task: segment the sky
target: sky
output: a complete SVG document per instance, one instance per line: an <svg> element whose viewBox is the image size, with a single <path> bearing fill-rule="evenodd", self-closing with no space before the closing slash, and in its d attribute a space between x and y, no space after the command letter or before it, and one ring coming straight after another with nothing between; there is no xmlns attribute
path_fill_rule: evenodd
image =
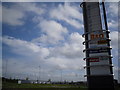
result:
<svg viewBox="0 0 120 90"><path fill-rule="evenodd" d="M86 55L82 52L85 47L81 43L85 40L82 36L83 32L84 34L83 15L82 10L79 6L81 2L3 2L0 5L2 9L2 19L0 19L0 21L2 24L2 34L0 39L2 39L2 52L2 70L3 76L10 78L16 78L25 79L27 76L30 80L31 79L37 80L35 79L46 80L50 79L53 81L61 81L65 80L70 81L83 81L87 79L83 76L86 74L84 67L86 63L83 59ZM106 7L107 17L109 29L112 32L110 33L112 50L113 60L115 78L117 79L118 77L117 71L118 67L118 12L118 3L116 2L107 2L105 3Z"/></svg>

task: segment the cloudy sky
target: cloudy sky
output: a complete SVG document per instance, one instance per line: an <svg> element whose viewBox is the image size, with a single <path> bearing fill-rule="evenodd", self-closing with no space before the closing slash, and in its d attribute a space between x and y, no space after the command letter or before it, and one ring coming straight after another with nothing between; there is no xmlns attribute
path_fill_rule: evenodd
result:
<svg viewBox="0 0 120 90"><path fill-rule="evenodd" d="M2 46L3 76L7 77L18 78L24 79L24 78L28 77L31 79L35 79L48 80L49 78L55 81L67 80L70 81L78 81L85 80L84 76L85 74L85 69L83 68L85 65L85 61L82 60L85 56L83 52L84 47L82 43L85 39L81 37L84 32L83 19L82 9L78 5L82 2L65 2L67 3L61 2L26 2L8 2L2 2L2 6L1 4L0 7L2 7L2 20L0 20L2 23ZM114 59L113 57L114 70L115 78L117 78L118 50L118 26L117 22L118 18L118 3L114 2L110 3L111 2L107 2L106 5L107 14L108 18L108 22L109 28L111 32L110 36L112 40L111 42L112 48L113 46L112 52Z"/></svg>

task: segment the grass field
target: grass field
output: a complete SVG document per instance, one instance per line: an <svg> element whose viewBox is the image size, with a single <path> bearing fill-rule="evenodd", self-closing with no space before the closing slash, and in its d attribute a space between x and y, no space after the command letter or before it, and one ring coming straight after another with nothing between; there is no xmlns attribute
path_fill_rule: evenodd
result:
<svg viewBox="0 0 120 90"><path fill-rule="evenodd" d="M62 84L21 84L13 83L3 82L2 87L3 89L1 90L37 90L35 89L40 90L87 90L87 87L86 87L82 85L76 85ZM115 90L120 90L120 87L116 87Z"/></svg>
<svg viewBox="0 0 120 90"><path fill-rule="evenodd" d="M10 90L19 90L17 89L24 90L22 89L26 90L27 89L28 90L28 87L30 89L35 88L32 90L36 89L43 90L49 90L47 89L56 90L87 90L87 88L86 87L81 85L82 86L75 85L61 84L63 85L59 84L24 84L10 83L3 83L2 88L4 89L2 90L7 90L8 87L9 89Z"/></svg>

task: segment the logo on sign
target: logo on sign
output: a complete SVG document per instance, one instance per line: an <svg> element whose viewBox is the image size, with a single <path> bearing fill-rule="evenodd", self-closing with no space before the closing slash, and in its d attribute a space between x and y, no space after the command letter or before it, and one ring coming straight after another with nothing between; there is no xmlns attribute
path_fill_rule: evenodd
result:
<svg viewBox="0 0 120 90"><path fill-rule="evenodd" d="M108 49L100 49L96 50L90 50L89 52L90 54L95 53L101 53L108 52Z"/></svg>
<svg viewBox="0 0 120 90"><path fill-rule="evenodd" d="M89 58L89 62L99 62L99 58Z"/></svg>
<svg viewBox="0 0 120 90"><path fill-rule="evenodd" d="M109 57L108 57L102 56L104 57L100 57L100 60L109 60Z"/></svg>
<svg viewBox="0 0 120 90"><path fill-rule="evenodd" d="M101 40L97 42L99 43L97 44L107 44L107 40Z"/></svg>
<svg viewBox="0 0 120 90"><path fill-rule="evenodd" d="M89 44L97 44L97 41L90 41Z"/></svg>
<svg viewBox="0 0 120 90"><path fill-rule="evenodd" d="M104 38L104 34L91 34L90 36L91 40L100 38Z"/></svg>

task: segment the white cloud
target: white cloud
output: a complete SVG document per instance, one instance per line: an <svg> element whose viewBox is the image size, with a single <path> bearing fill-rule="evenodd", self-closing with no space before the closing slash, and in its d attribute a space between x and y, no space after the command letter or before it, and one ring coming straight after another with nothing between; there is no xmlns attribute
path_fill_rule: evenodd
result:
<svg viewBox="0 0 120 90"><path fill-rule="evenodd" d="M4 36L3 39L3 43L9 46L10 50L9 52L14 54L18 56L16 57L17 56L12 56L8 58L7 57L6 54L4 54L2 55L6 57L3 58L3 65L4 63L3 67L4 67L3 71L5 74L5 67L6 69L5 64L6 66L5 62L7 58L8 61L8 65L7 66L8 70L7 72L7 76L11 76L12 74L12 78L14 75L14 77L19 76L19 78L22 77L26 78L25 77L34 73L38 76L38 66L40 65L44 67L46 66L44 66L45 64L45 58L47 58L48 57L50 53L49 49L44 47L38 46L33 43L26 41L22 40L7 36ZM47 67L51 65L48 65L47 66L44 70L47 72L49 69L49 67ZM35 78L30 77L33 79Z"/></svg>
<svg viewBox="0 0 120 90"><path fill-rule="evenodd" d="M82 44L83 40L82 36L78 33L76 32L74 33L73 33L69 36L69 40L61 46L57 46L57 47L50 48L50 51L53 52L49 55L51 56L48 61L50 60L50 63L58 65L60 68L64 69L68 68L66 69L75 69L82 68L85 63L83 60L84 56L83 51L82 53L84 46Z"/></svg>
<svg viewBox="0 0 120 90"><path fill-rule="evenodd" d="M3 16L2 15L3 19L3 22L8 24L11 25L15 26L18 25L22 25L25 23L21 20L24 16L24 13L21 11L19 11L15 8L8 8L3 6L2 8L2 12Z"/></svg>
<svg viewBox="0 0 120 90"><path fill-rule="evenodd" d="M32 12L38 15L40 15L44 13L45 13L45 9L41 7L43 6L42 5L38 6L36 3L27 3L21 2L23 3L17 3L17 5L18 5L25 11Z"/></svg>
<svg viewBox="0 0 120 90"><path fill-rule="evenodd" d="M108 22L108 26L111 28L113 28L117 29L118 27L118 21L112 20Z"/></svg>
<svg viewBox="0 0 120 90"><path fill-rule="evenodd" d="M112 31L110 34L111 41L111 45L114 49L118 49L118 31Z"/></svg>
<svg viewBox="0 0 120 90"><path fill-rule="evenodd" d="M5 6L1 7L4 8L2 10L3 18L3 22L13 26L22 25L25 23L24 18L26 18L26 12L28 12L33 13L37 15L41 15L45 13L45 9L42 8L42 6L37 6L37 4L36 3L22 2L23 3L17 2L19 3L14 3L13 5L9 6L9 8Z"/></svg>
<svg viewBox="0 0 120 90"><path fill-rule="evenodd" d="M70 3L65 3L64 5L58 4L60 5L56 8L52 10L51 9L50 15L51 17L59 20L62 20L71 25L77 28L81 28L84 26L79 22L84 20L83 19L82 17L83 17L82 13L80 13L79 8L78 8L75 6L68 4Z"/></svg>
<svg viewBox="0 0 120 90"><path fill-rule="evenodd" d="M34 16L32 19L32 20L34 23L38 23L44 20L44 18L40 16Z"/></svg>
<svg viewBox="0 0 120 90"><path fill-rule="evenodd" d="M33 42L38 42L49 43L54 44L59 43L60 40L64 40L64 35L68 33L68 32L67 28L62 26L61 24L57 22L52 20L48 21L46 20L45 20L41 21L41 22L38 26L44 34L40 37L36 39L33 40Z"/></svg>
<svg viewBox="0 0 120 90"><path fill-rule="evenodd" d="M118 16L118 2L113 2L109 4L109 9L108 12L112 15L110 16L116 17L114 16Z"/></svg>
<svg viewBox="0 0 120 90"><path fill-rule="evenodd" d="M64 44L62 47L59 47L55 48L54 52L56 55L57 51L59 55L64 56L68 58L76 58L83 57L84 56L82 51L83 51L84 46L82 45L83 39L81 35L79 33L75 32L76 33L72 33L69 37L68 41L65 43Z"/></svg>
<svg viewBox="0 0 120 90"><path fill-rule="evenodd" d="M85 65L85 61L82 61L84 60L80 57L81 58L73 58L75 59L71 58L67 58L63 57L64 58L60 57L50 57L52 58L48 58L46 63L49 65L51 65L55 67L55 69L66 70L73 70L74 71L80 69L78 70L83 69L84 65ZM54 69L53 68L53 70L54 70Z"/></svg>
<svg viewBox="0 0 120 90"><path fill-rule="evenodd" d="M12 48L14 49L12 51L15 53L25 56L32 56L30 55L36 56L40 58L41 58L45 57L49 55L49 50L46 48L41 47L34 44L30 42L25 41L17 39L16 39L12 37L5 36L4 38L3 36L3 43L7 44L8 45Z"/></svg>
<svg viewBox="0 0 120 90"><path fill-rule="evenodd" d="M82 43L84 38L81 36L83 35L81 35L77 32L75 32L71 34L70 37L70 41L74 42L75 43L81 44L83 46L81 43Z"/></svg>

